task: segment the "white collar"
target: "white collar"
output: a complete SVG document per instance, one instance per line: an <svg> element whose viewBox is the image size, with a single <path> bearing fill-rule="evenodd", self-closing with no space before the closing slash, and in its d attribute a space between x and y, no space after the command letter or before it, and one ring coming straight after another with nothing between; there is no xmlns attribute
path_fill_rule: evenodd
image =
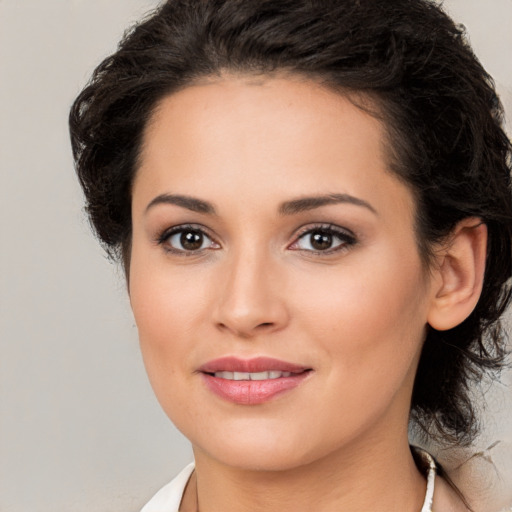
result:
<svg viewBox="0 0 512 512"><path fill-rule="evenodd" d="M168 484L161 489L157 493L143 508L140 512L178 512L186 485L195 467L195 463L190 463ZM427 479L427 487L425 499L422 507L421 512L432 512L432 506L436 473L436 464L432 456L427 452L414 446L414 450L423 461L428 468Z"/></svg>

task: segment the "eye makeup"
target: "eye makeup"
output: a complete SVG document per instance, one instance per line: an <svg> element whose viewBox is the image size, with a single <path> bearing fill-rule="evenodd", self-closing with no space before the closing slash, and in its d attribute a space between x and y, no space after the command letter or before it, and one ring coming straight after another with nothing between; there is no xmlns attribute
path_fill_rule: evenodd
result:
<svg viewBox="0 0 512 512"><path fill-rule="evenodd" d="M216 250L221 248L220 244L214 240L205 227L197 224L181 224L165 230L157 236L156 243L161 246L165 251L180 256L191 256L200 254L207 250Z"/></svg>
<svg viewBox="0 0 512 512"><path fill-rule="evenodd" d="M357 237L349 230L330 223L322 223L305 226L300 230L294 242L288 246L288 249L307 252L321 256L325 256L346 251L357 243Z"/></svg>
<svg viewBox="0 0 512 512"><path fill-rule="evenodd" d="M344 252L357 243L357 239L352 231L330 223L319 223L307 225L301 228L295 237L294 241L285 248L289 250L302 252L320 256L327 256ZM204 226L197 224L180 224L165 230L157 236L156 241L166 252L182 256L198 255L209 250L219 250L221 246Z"/></svg>

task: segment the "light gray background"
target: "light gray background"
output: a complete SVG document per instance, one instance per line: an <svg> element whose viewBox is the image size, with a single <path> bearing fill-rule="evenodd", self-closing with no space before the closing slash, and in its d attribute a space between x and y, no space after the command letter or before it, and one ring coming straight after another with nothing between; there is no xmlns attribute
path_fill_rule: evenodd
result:
<svg viewBox="0 0 512 512"><path fill-rule="evenodd" d="M106 259L91 236L82 212L82 199L73 172L67 133L68 108L97 63L112 50L127 25L158 4L155 0L0 0L0 347L0 512L98 512L135 511L192 457L187 443L161 412L146 379L137 346L137 336L120 273ZM476 474L482 488L493 489L485 501L491 511L512 503L512 420L511 373L504 375L504 385L493 386L484 433L475 450L483 451L453 473L461 478ZM511 117L512 111L512 0L449 0L445 5L455 18L466 25L478 55L495 78ZM472 453L439 453L449 467L456 467ZM491 463L496 465L503 478L498 479ZM486 452L486 448L498 440L502 442Z"/></svg>

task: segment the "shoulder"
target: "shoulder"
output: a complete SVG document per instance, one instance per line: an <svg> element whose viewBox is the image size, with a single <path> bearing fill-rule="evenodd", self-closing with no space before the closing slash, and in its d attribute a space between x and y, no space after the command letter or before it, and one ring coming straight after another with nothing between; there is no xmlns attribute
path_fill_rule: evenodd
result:
<svg viewBox="0 0 512 512"><path fill-rule="evenodd" d="M158 491L153 497L141 510L141 512L178 512L185 488L194 469L194 463L191 463L182 470L173 480Z"/></svg>

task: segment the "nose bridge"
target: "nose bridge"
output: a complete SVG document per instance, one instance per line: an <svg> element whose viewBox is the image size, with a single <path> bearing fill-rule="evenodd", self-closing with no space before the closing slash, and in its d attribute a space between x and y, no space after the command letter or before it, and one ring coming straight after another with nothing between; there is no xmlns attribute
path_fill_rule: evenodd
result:
<svg viewBox="0 0 512 512"><path fill-rule="evenodd" d="M245 244L234 248L226 259L222 275L216 319L217 325L243 337L250 337L263 330L269 331L281 328L287 321L286 307L278 292L276 277L278 275L277 262L268 249L251 244Z"/></svg>

